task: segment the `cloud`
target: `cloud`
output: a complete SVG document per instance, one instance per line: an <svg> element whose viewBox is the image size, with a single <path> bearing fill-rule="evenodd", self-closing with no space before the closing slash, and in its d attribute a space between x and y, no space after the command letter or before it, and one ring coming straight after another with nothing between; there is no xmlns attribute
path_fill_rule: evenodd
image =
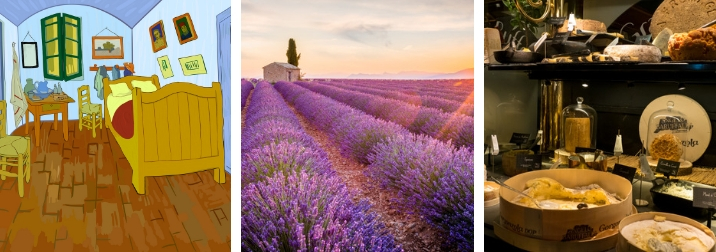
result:
<svg viewBox="0 0 716 252"><path fill-rule="evenodd" d="M374 46L378 45L388 47L392 45L388 35L388 29L392 26L388 25L381 25L360 23L354 24L345 24L336 29L337 33L346 39L368 45Z"/></svg>
<svg viewBox="0 0 716 252"><path fill-rule="evenodd" d="M410 50L412 47L412 45L409 45L405 47L401 50Z"/></svg>

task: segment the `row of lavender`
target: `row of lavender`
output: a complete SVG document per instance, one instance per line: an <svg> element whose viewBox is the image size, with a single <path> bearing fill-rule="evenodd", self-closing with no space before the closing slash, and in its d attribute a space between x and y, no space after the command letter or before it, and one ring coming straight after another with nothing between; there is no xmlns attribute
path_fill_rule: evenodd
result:
<svg viewBox="0 0 716 252"><path fill-rule="evenodd" d="M241 108L243 109L245 105L250 92L254 87L252 83L250 81L243 79L241 81Z"/></svg>
<svg viewBox="0 0 716 252"><path fill-rule="evenodd" d="M464 103L431 96L424 96L412 94L408 94L399 91L395 91L393 87L389 86L381 88L364 87L355 85L335 82L320 82L320 83L348 90L375 95L390 99L394 99L400 101L417 106L420 106L439 109L447 113L458 113L473 117L474 113L473 109L474 105L471 103Z"/></svg>
<svg viewBox="0 0 716 252"><path fill-rule="evenodd" d="M314 82L294 82L297 84L312 91L322 94L363 111L371 115L400 125L415 133L427 135L443 141L450 141L457 146L461 147L463 146L473 149L474 143L474 118L460 114L446 113L437 109L417 106L396 100L354 91L347 90L327 85Z"/></svg>
<svg viewBox="0 0 716 252"><path fill-rule="evenodd" d="M474 92L474 82L472 79L468 80L363 80L341 79L331 79L326 81L334 83L343 83L361 87L376 88L387 88L408 94L416 94L422 96L429 96L438 97L459 102L473 103L471 98Z"/></svg>
<svg viewBox="0 0 716 252"><path fill-rule="evenodd" d="M379 119L346 105L293 83L285 82L276 82L276 88L284 97L291 104L314 125L328 134L339 144L342 153L369 165L365 173L372 179L379 182L382 187L397 190L405 203L417 206L415 214L423 216L427 222L447 233L448 241L452 244L456 244L461 251L473 251L473 152L465 147L457 149L452 145L427 136L410 133L403 127L397 124Z"/></svg>
<svg viewBox="0 0 716 252"><path fill-rule="evenodd" d="M387 234L383 226L370 211L368 202L364 201L355 204L352 200L353 196L333 170L326 154L314 140L305 133L296 116L285 103L280 95L268 82L260 82L255 88L245 121L245 129L242 133L242 209L242 234L241 249L249 251L335 251L339 250L362 251L401 251L400 247L396 247L392 236Z"/></svg>

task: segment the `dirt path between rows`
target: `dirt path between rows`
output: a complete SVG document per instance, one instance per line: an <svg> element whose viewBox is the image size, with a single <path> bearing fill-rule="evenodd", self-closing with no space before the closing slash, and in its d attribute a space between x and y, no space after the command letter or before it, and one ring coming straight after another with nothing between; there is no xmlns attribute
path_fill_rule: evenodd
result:
<svg viewBox="0 0 716 252"><path fill-rule="evenodd" d="M442 241L446 240L439 231L429 225L418 216L407 214L412 208L399 203L393 202L398 196L396 192L383 189L378 186L378 182L373 181L363 174L366 166L351 158L347 158L341 155L338 145L325 133L314 126L289 103L290 108L297 116L304 129L320 146L328 155L334 169L348 187L355 195L354 202L363 199L369 201L372 205L371 210L376 212L396 241L406 251L442 251L446 249L441 247Z"/></svg>

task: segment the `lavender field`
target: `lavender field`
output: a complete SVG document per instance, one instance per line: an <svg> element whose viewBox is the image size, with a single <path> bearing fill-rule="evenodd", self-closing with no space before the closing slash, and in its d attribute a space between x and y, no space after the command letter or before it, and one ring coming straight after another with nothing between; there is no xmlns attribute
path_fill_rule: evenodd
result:
<svg viewBox="0 0 716 252"><path fill-rule="evenodd" d="M242 79L241 180L241 249L250 251L473 251L474 186L473 177L474 119L473 80L371 80L337 79L269 83L264 81Z"/></svg>

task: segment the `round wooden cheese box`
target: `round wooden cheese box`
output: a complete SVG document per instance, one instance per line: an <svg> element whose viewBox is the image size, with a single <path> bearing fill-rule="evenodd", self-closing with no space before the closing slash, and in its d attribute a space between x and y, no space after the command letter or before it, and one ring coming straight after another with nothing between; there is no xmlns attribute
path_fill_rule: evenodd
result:
<svg viewBox="0 0 716 252"><path fill-rule="evenodd" d="M688 139L680 139L685 147L685 160L689 162L693 162L699 159L705 152L710 142L711 136L711 123L708 115L705 109L696 101L684 95L671 94L657 98L647 105L642 114L640 120L639 128L640 138L645 145L650 145L647 141L649 118L651 114L658 110L663 109L665 104L670 101L674 101L674 108L685 114L689 121L687 123L690 128L688 132Z"/></svg>

